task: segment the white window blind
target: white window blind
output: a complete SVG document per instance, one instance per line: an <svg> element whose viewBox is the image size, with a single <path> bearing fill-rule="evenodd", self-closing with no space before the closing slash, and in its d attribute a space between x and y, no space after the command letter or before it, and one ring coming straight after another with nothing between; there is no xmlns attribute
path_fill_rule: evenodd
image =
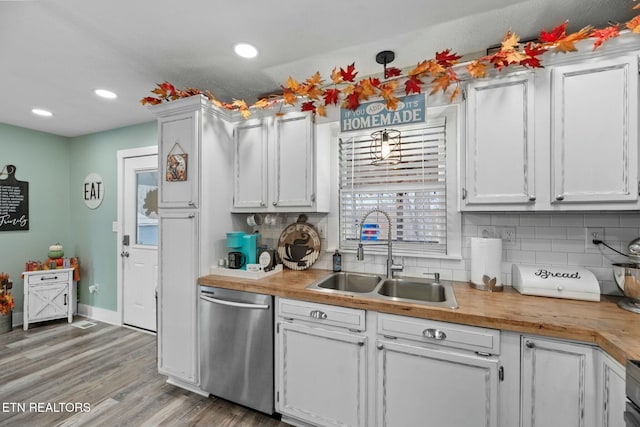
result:
<svg viewBox="0 0 640 427"><path fill-rule="evenodd" d="M344 249L353 249L357 248L360 222L365 214L375 208L385 211L392 221L392 238L395 252L447 254L446 143L446 124L443 120L438 123L420 127L400 128L402 161L394 165L372 165L371 160L371 133L342 135L339 141L340 246ZM364 245L373 240L386 244L388 233L387 222L385 216L374 211L367 217L363 232Z"/></svg>

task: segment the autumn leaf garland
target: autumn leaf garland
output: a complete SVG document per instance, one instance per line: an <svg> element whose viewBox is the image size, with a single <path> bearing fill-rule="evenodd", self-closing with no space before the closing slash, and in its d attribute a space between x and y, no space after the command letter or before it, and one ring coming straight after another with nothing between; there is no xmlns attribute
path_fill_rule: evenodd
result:
<svg viewBox="0 0 640 427"><path fill-rule="evenodd" d="M399 100L396 94L401 81L404 86L404 94L421 94L427 81L431 88L430 95L439 92L446 93L453 87L449 95L450 101L454 101L459 93L459 79L454 69L461 57L449 49L436 53L433 59L421 61L404 75L402 71L395 67L386 67L383 81L372 76L355 81L358 74L354 62L345 68L334 68L330 75L331 84L326 85L319 71L301 83L290 76L281 87L283 93L267 98L263 98L250 106L243 100L235 100L231 103L225 103L217 99L211 91L202 92L196 88L177 89L169 82L160 83L152 92L155 96L146 97L140 100L142 105L154 105L200 94L204 95L217 107L239 112L245 119L251 116L251 109L266 109L280 102L290 105L296 104L300 98L305 99L301 107L301 111L310 111L321 116L326 116L326 107L339 105L343 108L354 110L363 102L373 97L381 97L389 110L396 110ZM542 29L537 42L529 42L522 46L518 35L510 31L506 33L497 52L477 59L466 65L466 70L472 78L485 78L490 66L500 71L511 66L519 66L527 68L542 68L541 55L551 49L565 53L577 51L575 44L579 41L587 39L594 39L593 50L598 49L604 42L620 36L621 24L615 24L599 29L588 26L567 35L568 20L548 31ZM623 25L633 33L640 34L640 14ZM640 9L640 4L636 4L633 9Z"/></svg>

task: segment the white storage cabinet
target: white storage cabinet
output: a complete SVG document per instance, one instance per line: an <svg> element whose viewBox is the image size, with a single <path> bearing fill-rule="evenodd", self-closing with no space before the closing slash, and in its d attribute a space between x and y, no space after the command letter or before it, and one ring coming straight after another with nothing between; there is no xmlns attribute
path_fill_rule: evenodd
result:
<svg viewBox="0 0 640 427"><path fill-rule="evenodd" d="M193 96L149 108L158 118L159 168L159 181L158 310L158 371L168 377L167 382L201 394L208 394L199 389L200 375L197 281L199 277L209 273L209 267L219 258L226 256L227 249L225 242L226 232L233 229L229 208L232 198L231 190L221 183L228 182L231 176L231 126L223 112L211 105L210 101L204 96ZM186 159L187 171L185 180L168 180L166 174L170 154L177 154Z"/></svg>
<svg viewBox="0 0 640 427"><path fill-rule="evenodd" d="M24 282L23 330L28 330L29 323L63 318L67 317L69 323L73 322L73 317L76 295L73 279L73 268L45 270L23 272Z"/></svg>
<svg viewBox="0 0 640 427"><path fill-rule="evenodd" d="M367 401L367 355L368 341L365 335L365 311L361 310L279 298L277 302L276 337L276 410L282 414L283 421L295 424L304 423L319 426L369 426L366 415Z"/></svg>
<svg viewBox="0 0 640 427"><path fill-rule="evenodd" d="M329 168L327 153L330 141L323 141L320 147L316 145L315 128L312 115L308 113L290 112L281 116L247 120L236 124L233 134L234 146L234 187L233 208L234 212L266 212L270 211L297 212L328 212L328 179L321 179Z"/></svg>
<svg viewBox="0 0 640 427"><path fill-rule="evenodd" d="M377 357L376 405L378 426L405 426L428 425L453 427L498 426L500 367L499 357L500 345L500 331L488 329L385 314L380 314L378 318L378 332L376 341Z"/></svg>
<svg viewBox="0 0 640 427"><path fill-rule="evenodd" d="M594 361L595 347L539 337L522 336L521 350L522 354L521 375L521 427L541 426L552 427L595 427L599 425L596 421L597 410L596 373Z"/></svg>
<svg viewBox="0 0 640 427"><path fill-rule="evenodd" d="M467 124L465 157L466 169L462 198L465 205L508 204L533 205L536 199L535 192L534 146L534 89L535 73L528 72L502 78L497 78L487 81L482 80L467 84L466 120Z"/></svg>

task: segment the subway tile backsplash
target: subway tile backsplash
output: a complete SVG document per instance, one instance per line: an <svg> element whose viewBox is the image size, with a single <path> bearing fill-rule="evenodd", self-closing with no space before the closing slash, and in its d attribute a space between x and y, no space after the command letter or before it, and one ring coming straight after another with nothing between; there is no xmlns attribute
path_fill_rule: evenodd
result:
<svg viewBox="0 0 640 427"><path fill-rule="evenodd" d="M627 259L603 246L598 249L593 247L585 248L585 227L604 228L604 240L611 246L625 253L628 242L640 236L640 212L611 213L605 212L537 214L533 213L463 213L462 218L462 260L456 260L409 257L396 257L404 266L404 274L415 276L438 272L443 280L470 281L470 245L472 237L482 237L485 230L494 230L490 227L514 227L516 231L515 241L503 246L502 283L511 286L511 267L513 263L522 264L584 267L594 273L600 283L602 293L620 295L613 278L611 264L615 262L623 262ZM343 253L343 270L385 274L386 256L367 254L364 261L356 260L355 254ZM275 247L279 236L285 226L296 221L298 214L280 214L277 225L260 227L263 243ZM324 251L313 268L331 269L333 253ZM327 214L308 214L308 222L327 230ZM327 248L327 241L323 239L323 248Z"/></svg>

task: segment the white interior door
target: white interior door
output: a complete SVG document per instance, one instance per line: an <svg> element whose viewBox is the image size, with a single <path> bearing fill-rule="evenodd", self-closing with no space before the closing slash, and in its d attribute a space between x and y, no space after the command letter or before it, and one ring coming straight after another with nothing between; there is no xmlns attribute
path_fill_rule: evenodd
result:
<svg viewBox="0 0 640 427"><path fill-rule="evenodd" d="M123 275L123 323L129 325L156 332L156 293L158 260L157 252L158 230L158 186L157 155L124 158L123 225L121 258Z"/></svg>

